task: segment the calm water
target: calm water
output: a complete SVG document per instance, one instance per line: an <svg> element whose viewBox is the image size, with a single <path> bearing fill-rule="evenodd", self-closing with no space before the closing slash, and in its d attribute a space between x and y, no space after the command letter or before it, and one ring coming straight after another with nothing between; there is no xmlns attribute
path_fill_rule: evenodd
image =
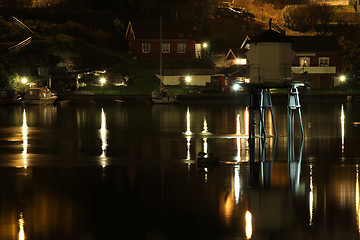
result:
<svg viewBox="0 0 360 240"><path fill-rule="evenodd" d="M244 104L216 103L171 106L131 104L127 105L49 106L0 106L0 239L77 239L81 240L104 239L359 239L360 213L359 165L360 159L360 103L314 102L303 103L302 111L305 137L302 153L300 149L299 130L296 123L295 142L295 161L288 163L286 102L275 104L274 109L278 138L268 137L266 145L266 162L259 164L259 150L256 149L256 164L250 166L247 137L248 111ZM202 151L217 157L221 160L220 166L200 166L196 164L197 154ZM275 134L268 113L267 130L269 136Z"/></svg>

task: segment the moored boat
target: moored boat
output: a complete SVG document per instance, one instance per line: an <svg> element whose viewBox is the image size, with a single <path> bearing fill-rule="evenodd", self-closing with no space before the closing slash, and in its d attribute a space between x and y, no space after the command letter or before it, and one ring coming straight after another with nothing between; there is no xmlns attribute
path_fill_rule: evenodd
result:
<svg viewBox="0 0 360 240"><path fill-rule="evenodd" d="M30 88L26 93L24 99L24 103L29 104L37 105L46 104L53 104L57 98L56 94L52 92L51 91L51 90L46 87L37 87L35 88Z"/></svg>
<svg viewBox="0 0 360 240"><path fill-rule="evenodd" d="M169 104L178 102L175 95L173 93L167 92L169 91L165 88L164 87L160 87L159 90L154 90L151 95L152 97L152 102L154 103Z"/></svg>

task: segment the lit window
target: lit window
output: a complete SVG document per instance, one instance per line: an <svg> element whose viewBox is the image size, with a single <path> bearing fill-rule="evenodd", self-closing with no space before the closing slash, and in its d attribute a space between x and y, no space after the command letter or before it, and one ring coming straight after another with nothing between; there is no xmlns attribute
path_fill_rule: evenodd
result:
<svg viewBox="0 0 360 240"><path fill-rule="evenodd" d="M329 65L329 58L327 57L321 57L323 58L319 58L319 66L324 67L328 67Z"/></svg>
<svg viewBox="0 0 360 240"><path fill-rule="evenodd" d="M309 67L310 65L310 58L300 58L300 67Z"/></svg>
<svg viewBox="0 0 360 240"><path fill-rule="evenodd" d="M186 43L177 43L177 52L180 53L185 53L186 51Z"/></svg>
<svg viewBox="0 0 360 240"><path fill-rule="evenodd" d="M142 53L150 53L150 43L142 43Z"/></svg>
<svg viewBox="0 0 360 240"><path fill-rule="evenodd" d="M170 53L170 43L162 43L162 53Z"/></svg>

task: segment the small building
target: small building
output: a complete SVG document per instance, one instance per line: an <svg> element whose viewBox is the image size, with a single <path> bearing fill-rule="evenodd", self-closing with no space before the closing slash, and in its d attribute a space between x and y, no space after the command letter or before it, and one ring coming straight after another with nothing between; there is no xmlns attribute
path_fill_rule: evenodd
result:
<svg viewBox="0 0 360 240"><path fill-rule="evenodd" d="M211 83L211 80L212 76L218 71L215 69L164 69L162 75L157 75L157 76L161 81L164 85L170 85L174 86L178 85L183 86L205 86L210 83Z"/></svg>
<svg viewBox="0 0 360 240"><path fill-rule="evenodd" d="M343 50L335 38L331 36L292 36L288 37L293 41L292 47L296 54L292 61L292 70L294 79L301 78L302 75L306 74L310 81L311 88L330 88L339 84L339 79L341 72L341 59Z"/></svg>
<svg viewBox="0 0 360 240"><path fill-rule="evenodd" d="M292 48L292 40L284 35L271 29L271 21L270 23L270 29L251 39L248 43L250 45L249 50L246 54L249 62L250 83L256 84L275 85L284 85L288 84L292 81L291 66L291 62L295 54Z"/></svg>
<svg viewBox="0 0 360 240"><path fill-rule="evenodd" d="M132 56L138 59L159 59L161 54L163 59L195 59L202 58L204 54L204 48L202 43L196 40L196 33L194 25L191 21L173 21L161 20L160 19L156 21L152 20L143 20L129 21L126 33L126 37Z"/></svg>

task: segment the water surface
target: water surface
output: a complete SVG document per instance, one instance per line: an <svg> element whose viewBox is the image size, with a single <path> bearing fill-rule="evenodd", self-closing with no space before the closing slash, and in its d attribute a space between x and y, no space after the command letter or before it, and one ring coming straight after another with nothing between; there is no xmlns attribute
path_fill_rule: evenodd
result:
<svg viewBox="0 0 360 240"><path fill-rule="evenodd" d="M258 141L256 145L256 164L250 165L249 160L248 129L249 111L243 103L223 103L164 105L127 104L121 105L18 106L0 106L0 239L7 239L345 239L358 239L360 219L359 199L359 162L360 104L325 101L302 103L302 113L305 136L302 152L300 149L300 132L296 121L295 138L295 160L288 163L287 112L286 101L274 104L275 121L278 137L275 139L270 114L266 115L267 138L265 163L259 162ZM220 158L220 165L198 166L196 160L199 151Z"/></svg>

